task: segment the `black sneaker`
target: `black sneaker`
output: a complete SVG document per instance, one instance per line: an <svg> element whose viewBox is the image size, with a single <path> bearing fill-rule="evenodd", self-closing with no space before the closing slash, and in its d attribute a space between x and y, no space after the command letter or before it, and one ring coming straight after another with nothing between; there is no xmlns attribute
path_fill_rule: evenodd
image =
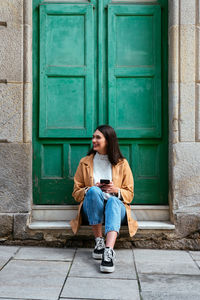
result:
<svg viewBox="0 0 200 300"><path fill-rule="evenodd" d="M95 259L102 259L103 254L105 247L104 237L97 237L95 240L96 244L94 249L92 253L92 257Z"/></svg>
<svg viewBox="0 0 200 300"><path fill-rule="evenodd" d="M115 252L112 248L108 247L107 246L104 250L102 261L100 266L100 270L101 272L105 272L110 273L115 271L115 264L116 256Z"/></svg>

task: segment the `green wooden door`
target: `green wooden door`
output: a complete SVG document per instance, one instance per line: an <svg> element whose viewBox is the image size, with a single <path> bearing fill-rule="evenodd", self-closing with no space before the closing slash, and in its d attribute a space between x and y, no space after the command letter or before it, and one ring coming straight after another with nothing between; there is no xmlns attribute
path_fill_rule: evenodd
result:
<svg viewBox="0 0 200 300"><path fill-rule="evenodd" d="M167 9L166 1L161 1L159 5L115 4L108 0L94 0L87 4L53 3L47 3L40 0L35 0L33 4L33 77L34 81L33 100L33 195L35 204L76 204L71 195L73 186L73 177L80 159L85 156L91 145L91 139L93 131L98 124L107 123L114 127L117 133L122 152L129 162L133 172L135 184L135 195L133 203L138 204L167 204L168 189L167 128L167 73L163 63L167 64L166 41L167 25L166 19Z"/></svg>

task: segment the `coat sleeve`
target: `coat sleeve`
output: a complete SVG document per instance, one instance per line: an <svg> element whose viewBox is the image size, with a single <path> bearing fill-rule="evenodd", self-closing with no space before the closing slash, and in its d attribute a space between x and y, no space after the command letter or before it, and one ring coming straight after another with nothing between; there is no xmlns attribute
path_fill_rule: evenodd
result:
<svg viewBox="0 0 200 300"><path fill-rule="evenodd" d="M84 199L85 193L85 185L84 180L82 166L83 168L82 162L80 161L75 174L74 177L74 186L72 195L74 199L78 202L80 202Z"/></svg>
<svg viewBox="0 0 200 300"><path fill-rule="evenodd" d="M124 165L123 176L122 185L120 189L122 198L123 198L123 202L129 204L132 202L134 195L134 181L132 172L127 160L125 159Z"/></svg>

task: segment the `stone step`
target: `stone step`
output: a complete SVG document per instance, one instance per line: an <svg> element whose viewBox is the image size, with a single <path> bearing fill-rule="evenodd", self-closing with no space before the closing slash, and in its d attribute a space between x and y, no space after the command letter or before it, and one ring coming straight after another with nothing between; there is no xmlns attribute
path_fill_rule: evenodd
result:
<svg viewBox="0 0 200 300"><path fill-rule="evenodd" d="M28 226L30 229L37 230L47 230L58 229L56 230L66 229L71 231L71 225L70 227L69 221L48 221L36 220L32 220ZM176 226L169 221L138 221L139 229L146 230L154 229L155 230L174 230ZM80 229L87 230L85 229L90 230L90 226L84 225L80 227L82 228ZM122 226L121 228L122 230L126 230L127 228L127 226Z"/></svg>
<svg viewBox="0 0 200 300"><path fill-rule="evenodd" d="M61 221L70 220L75 217L77 213L78 205L33 205L32 210L32 219L36 221ZM132 216L135 220L144 221L167 221L170 219L169 216L169 206L167 205L131 205L131 210Z"/></svg>

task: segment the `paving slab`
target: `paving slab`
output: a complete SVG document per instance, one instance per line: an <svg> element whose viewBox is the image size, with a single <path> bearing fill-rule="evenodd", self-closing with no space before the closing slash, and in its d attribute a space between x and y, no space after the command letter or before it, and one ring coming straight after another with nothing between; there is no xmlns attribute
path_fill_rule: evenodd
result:
<svg viewBox="0 0 200 300"><path fill-rule="evenodd" d="M139 279L142 292L149 292L170 293L172 294L175 293L189 294L192 295L192 294L199 295L199 300L200 298L200 276L194 275L160 275L162 274L157 275L143 274L139 274ZM193 299L190 296L189 299Z"/></svg>
<svg viewBox="0 0 200 300"><path fill-rule="evenodd" d="M38 261L12 260L1 270L0 275L0 297L9 298L20 299L24 299L57 300L62 287L70 266L71 262L49 261Z"/></svg>
<svg viewBox="0 0 200 300"><path fill-rule="evenodd" d="M135 258L136 266L138 273L169 274L181 274L200 275L200 271L198 267L191 257L189 253L185 251L179 250L167 250L145 249L135 249L133 250Z"/></svg>
<svg viewBox="0 0 200 300"><path fill-rule="evenodd" d="M200 299L200 295L191 293L181 293L183 292L175 293L166 293L148 292L141 292L142 300L187 300L189 299L194 300L198 300Z"/></svg>
<svg viewBox="0 0 200 300"><path fill-rule="evenodd" d="M71 270L70 271L69 276L77 277L81 277L104 278L108 278L131 279L136 279L136 273L134 263L133 254L131 249L119 249L115 250L116 254L116 265L115 272L107 274L100 272L100 266L101 260L96 260L92 258L92 253L93 249L83 248L79 248L76 253Z"/></svg>
<svg viewBox="0 0 200 300"><path fill-rule="evenodd" d="M129 280L97 278L86 278L68 277L62 292L61 295L61 300L63 296L63 298L82 299L99 299L104 300L102 299L110 300L108 299L123 300L131 300L129 299L140 300L138 285L136 280Z"/></svg>
<svg viewBox="0 0 200 300"><path fill-rule="evenodd" d="M37 247L21 247L19 251L14 257L14 259L34 260L48 260L68 261L72 261L73 257L74 257L75 249L67 248L57 248Z"/></svg>
<svg viewBox="0 0 200 300"><path fill-rule="evenodd" d="M189 251L189 252L194 260L199 260L200 262L200 251Z"/></svg>
<svg viewBox="0 0 200 300"><path fill-rule="evenodd" d="M10 258L14 256L14 254L18 251L19 247L13 246L0 246L0 270L1 270L3 266L7 263Z"/></svg>

